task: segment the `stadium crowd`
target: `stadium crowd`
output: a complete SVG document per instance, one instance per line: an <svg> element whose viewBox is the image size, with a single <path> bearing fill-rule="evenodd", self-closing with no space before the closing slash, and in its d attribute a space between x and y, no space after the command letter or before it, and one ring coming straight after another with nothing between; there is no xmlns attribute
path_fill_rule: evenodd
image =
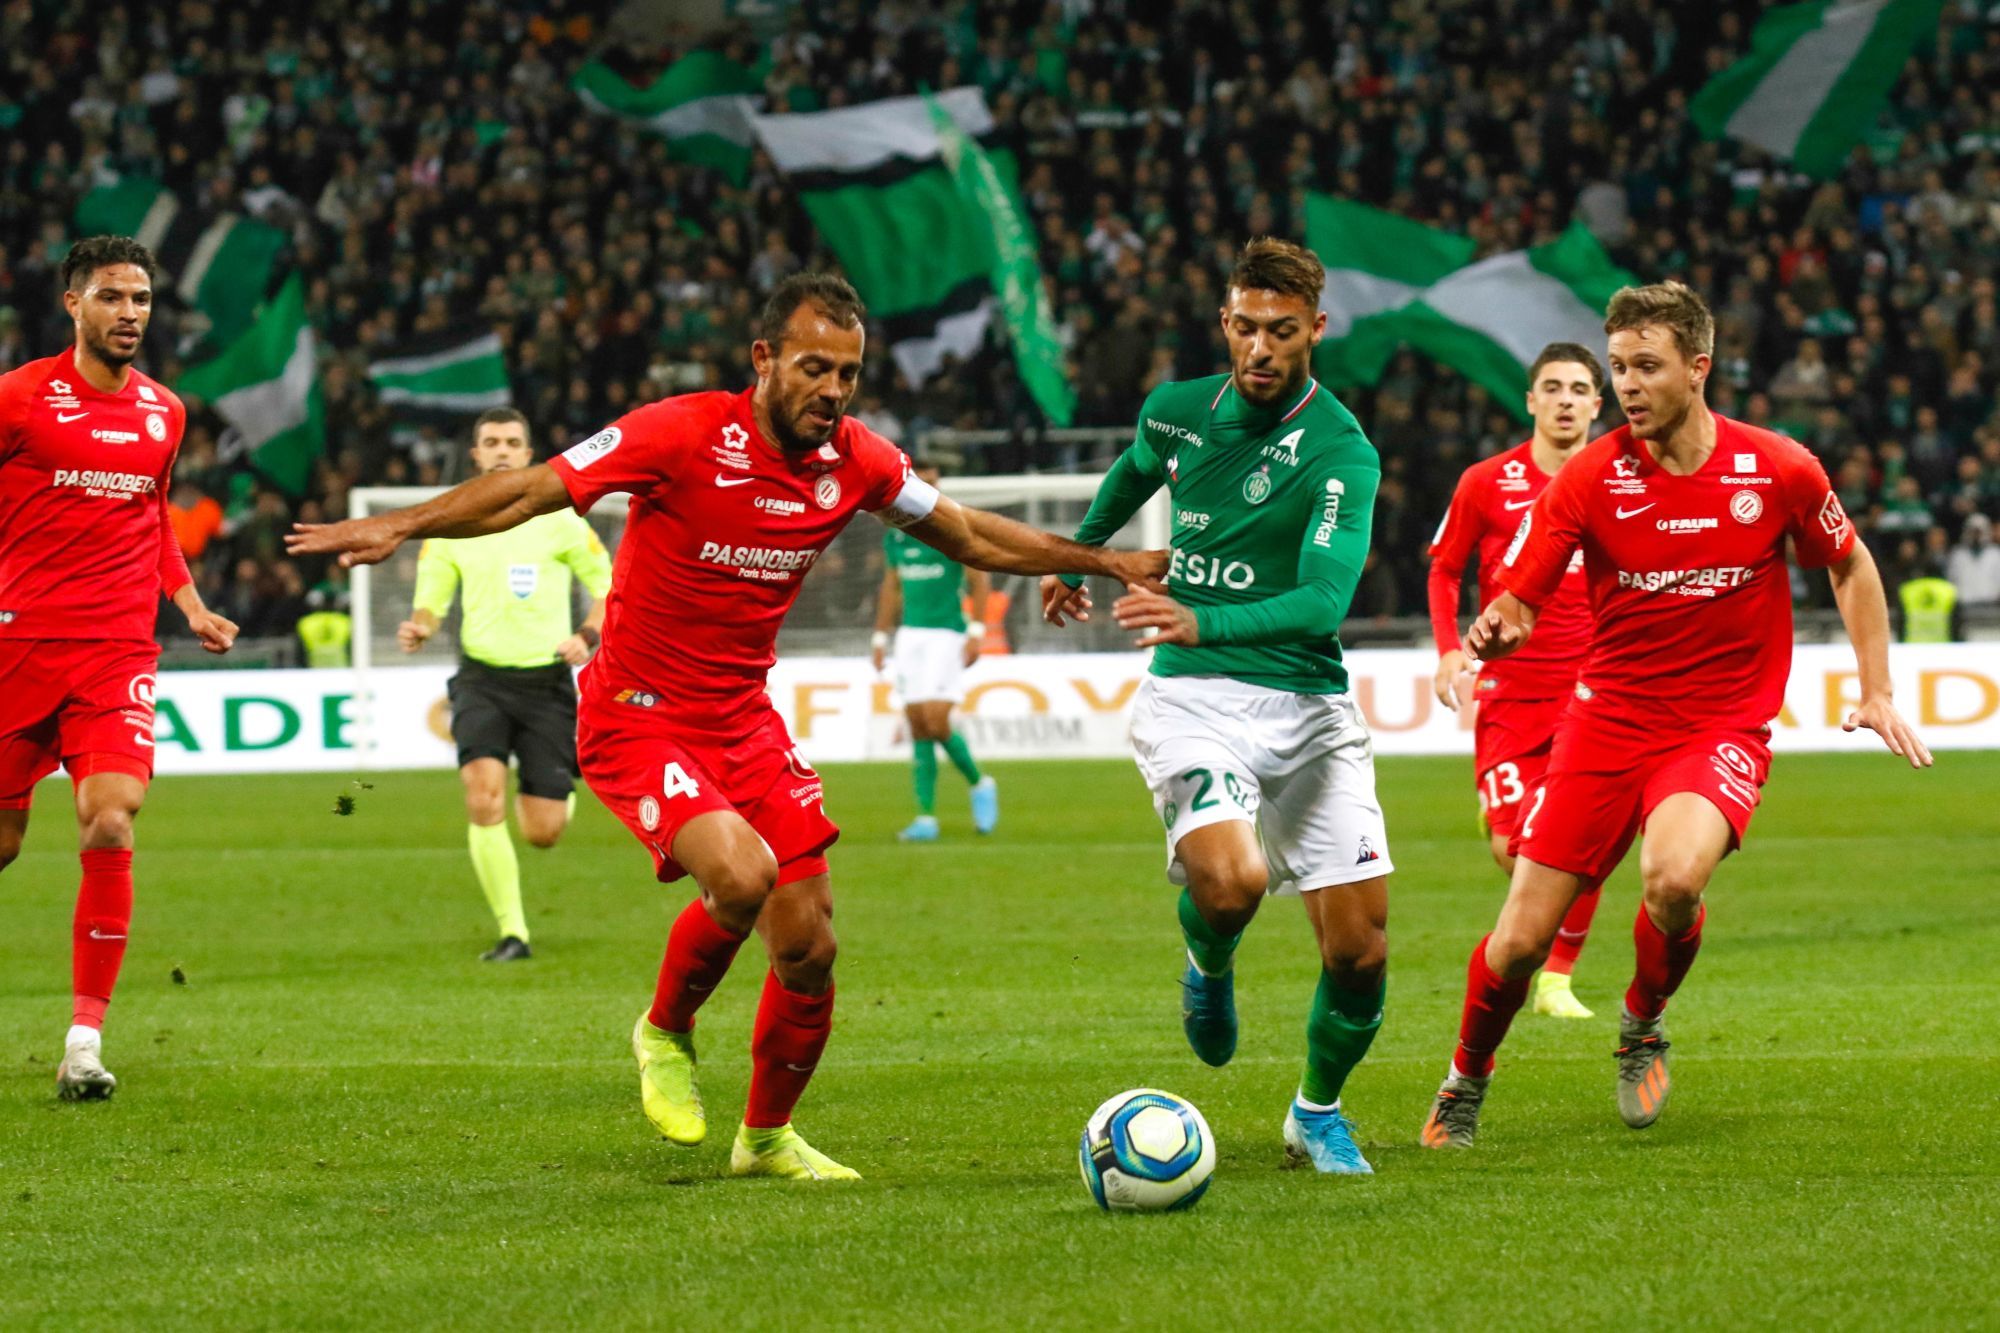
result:
<svg viewBox="0 0 2000 1333"><path fill-rule="evenodd" d="M774 37L707 36L763 75L768 106L806 111L969 82L983 88L1020 173L1077 380L1080 425L1125 426L1151 385L1226 364L1213 315L1237 243L1255 233L1301 234L1304 191L1324 190L1466 232L1488 253L1550 240L1580 214L1620 264L1646 280L1680 275L1710 297L1719 319L1713 406L1793 435L1818 452L1894 582L1935 569L1973 606L2000 603L2000 413L2000 10L1956 0L1908 68L1887 112L1836 179L1812 183L1740 144L1702 141L1686 111L1693 90L1745 51L1759 4L1580 0L1055 0L806 0ZM645 78L688 47L626 41L618 16L575 0L336 0L309 7L188 0L83 4L11 0L0 6L0 368L59 350L69 338L54 276L81 196L116 172L157 176L202 216L235 209L285 228L322 342L327 448L307 494L290 497L222 453L222 425L207 412L192 417L172 497L178 531L209 602L254 634L285 635L338 575L285 557L279 536L292 521L343 512L350 487L450 480L463 444L431 429L405 434L368 386L366 362L407 337L478 319L503 337L514 392L546 453L658 395L747 382L748 319L761 293L793 269L830 262L784 182L759 155L746 186L672 157L665 139L582 107L569 82L582 61L603 54ZM1384 455L1374 557L1355 616L1421 613L1425 544L1462 467L1524 433L1484 389L1405 353L1376 387L1343 391ZM973 456L982 471L1102 463L1043 443L1004 349L992 344L972 361L913 386L876 356L855 411L907 447L933 427L1014 427L1015 442ZM156 313L143 364L172 384L202 330L173 299Z"/></svg>

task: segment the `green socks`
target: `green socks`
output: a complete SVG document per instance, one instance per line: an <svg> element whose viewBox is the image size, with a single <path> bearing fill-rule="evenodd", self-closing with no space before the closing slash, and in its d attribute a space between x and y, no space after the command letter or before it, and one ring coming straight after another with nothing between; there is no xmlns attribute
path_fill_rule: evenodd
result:
<svg viewBox="0 0 2000 1333"><path fill-rule="evenodd" d="M1298 1095L1307 1103L1329 1107L1337 1102L1346 1079L1367 1052L1381 1024L1386 978L1365 996L1338 985L1332 975L1323 971L1315 994L1307 1026L1307 1057Z"/></svg>
<svg viewBox="0 0 2000 1333"><path fill-rule="evenodd" d="M1218 976L1229 971L1232 965L1234 952L1241 937L1241 933L1225 936L1215 931L1202 916L1189 890L1184 887L1178 902L1178 915L1187 949L1196 967L1207 976Z"/></svg>
<svg viewBox="0 0 2000 1333"><path fill-rule="evenodd" d="M953 730L943 744L946 753L955 767L964 777L969 784L977 784L981 779L981 773L962 734Z"/></svg>
<svg viewBox="0 0 2000 1333"><path fill-rule="evenodd" d="M938 775L938 766L935 742L927 740L913 741L913 775L914 789L919 812L924 815L933 815Z"/></svg>
<svg viewBox="0 0 2000 1333"><path fill-rule="evenodd" d="M492 826L468 825L468 845L476 876L503 937L513 936L526 942L529 937L522 905L517 857L505 821Z"/></svg>

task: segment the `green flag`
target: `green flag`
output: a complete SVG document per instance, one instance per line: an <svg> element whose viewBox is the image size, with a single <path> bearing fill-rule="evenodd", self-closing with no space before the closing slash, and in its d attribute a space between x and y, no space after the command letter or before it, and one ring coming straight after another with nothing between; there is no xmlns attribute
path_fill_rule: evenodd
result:
<svg viewBox="0 0 2000 1333"><path fill-rule="evenodd" d="M1733 137L1765 149L1810 176L1823 179L1837 173L1856 144L1862 141L1884 106L1905 62L1927 34L1935 35L1944 0L1813 0L1769 10L1756 25L1749 54L1711 79L1690 102L1690 115L1706 138Z"/></svg>
<svg viewBox="0 0 2000 1333"><path fill-rule="evenodd" d="M1019 375L1045 416L1058 427L1072 424L1076 396L1064 372L1062 348L1044 286L1033 233L1014 194L1001 177L991 157L931 98L927 98L943 159L954 180L965 207L983 221L992 236L991 285L1008 328Z"/></svg>
<svg viewBox="0 0 2000 1333"><path fill-rule="evenodd" d="M175 387L183 395L207 401L232 428L222 442L225 449L241 449L275 483L295 497L306 492L313 465L324 449L323 401L317 375L315 334L306 318L303 279L295 273L258 315L250 329L214 359L183 374Z"/></svg>
<svg viewBox="0 0 2000 1333"><path fill-rule="evenodd" d="M1375 384L1398 346L1410 346L1486 387L1509 410L1525 420L1526 368L1550 342L1571 341L1596 350L1604 345L1603 312L1613 292L1634 280L1614 264L1580 221L1552 243L1470 262L1474 241L1364 206L1316 195L1308 198L1308 241L1329 271L1321 302L1329 323L1314 362L1319 376L1331 385Z"/></svg>
<svg viewBox="0 0 2000 1333"><path fill-rule="evenodd" d="M746 180L755 140L751 124L751 96L762 92L754 72L714 51L699 50L686 55L656 77L641 83L605 59L592 60L581 67L571 86L586 105L599 112L644 125L666 138L676 159L716 168L739 185Z"/></svg>
<svg viewBox="0 0 2000 1333"><path fill-rule="evenodd" d="M511 404L512 398L499 335L479 328L458 328L404 342L389 355L370 363L367 373L383 403L397 407L399 416L407 413L437 417L460 417Z"/></svg>

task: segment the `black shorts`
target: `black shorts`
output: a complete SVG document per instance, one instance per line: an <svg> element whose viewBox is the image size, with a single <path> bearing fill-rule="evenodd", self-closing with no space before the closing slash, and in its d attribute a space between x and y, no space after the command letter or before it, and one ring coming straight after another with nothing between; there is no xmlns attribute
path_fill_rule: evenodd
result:
<svg viewBox="0 0 2000 1333"><path fill-rule="evenodd" d="M578 772L576 749L576 692L571 668L559 662L546 667L500 668L462 658L458 672L448 684L452 731L461 767L475 759L492 758L505 763L511 755L518 757L520 793L560 801L571 795Z"/></svg>

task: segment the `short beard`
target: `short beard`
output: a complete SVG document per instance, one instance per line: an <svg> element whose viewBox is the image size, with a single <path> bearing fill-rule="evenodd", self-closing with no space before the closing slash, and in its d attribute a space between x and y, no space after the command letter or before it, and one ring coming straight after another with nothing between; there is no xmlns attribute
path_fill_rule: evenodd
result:
<svg viewBox="0 0 2000 1333"><path fill-rule="evenodd" d="M1302 372L1293 378L1281 378L1274 386L1268 398L1259 398L1247 389L1238 373L1232 371L1232 379L1239 394L1248 401L1258 406L1267 407L1286 401L1302 387L1310 372Z"/></svg>
<svg viewBox="0 0 2000 1333"><path fill-rule="evenodd" d="M835 416L825 440L810 440L796 433L791 424L791 418L781 418L773 413L771 424L777 443L782 451L789 454L803 454L813 452L830 443L844 414Z"/></svg>
<svg viewBox="0 0 2000 1333"><path fill-rule="evenodd" d="M108 340L101 342L86 335L83 341L84 350L93 357L115 371L124 369L132 364L137 358L139 351L143 346L143 335L135 345L133 353L129 356L119 354L109 345Z"/></svg>

